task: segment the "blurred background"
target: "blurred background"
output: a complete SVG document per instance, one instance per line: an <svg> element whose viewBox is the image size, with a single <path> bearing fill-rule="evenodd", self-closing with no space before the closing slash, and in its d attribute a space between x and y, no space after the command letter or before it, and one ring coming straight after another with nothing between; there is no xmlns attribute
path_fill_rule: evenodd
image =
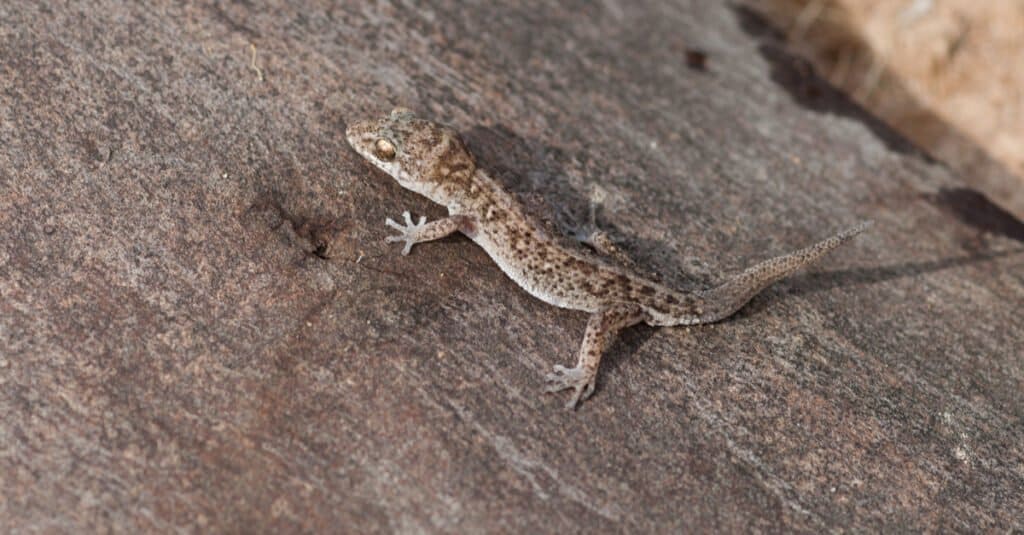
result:
<svg viewBox="0 0 1024 535"><path fill-rule="evenodd" d="M1024 127L1024 0L762 0L748 4L783 30L789 46L810 60L819 73L931 154L954 168L962 178L1018 217L1024 216ZM1004 180L1007 173L1017 180Z"/></svg>

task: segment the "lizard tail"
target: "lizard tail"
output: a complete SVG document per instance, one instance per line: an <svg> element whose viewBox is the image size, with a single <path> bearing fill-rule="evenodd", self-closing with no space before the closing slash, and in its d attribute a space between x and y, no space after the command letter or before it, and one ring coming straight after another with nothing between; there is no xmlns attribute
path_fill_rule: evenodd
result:
<svg viewBox="0 0 1024 535"><path fill-rule="evenodd" d="M719 321L732 315L766 287L815 262L834 249L871 227L873 222L868 220L810 246L792 253L767 260L750 267L719 286L703 291L700 295L709 308L705 310L700 319L701 324Z"/></svg>

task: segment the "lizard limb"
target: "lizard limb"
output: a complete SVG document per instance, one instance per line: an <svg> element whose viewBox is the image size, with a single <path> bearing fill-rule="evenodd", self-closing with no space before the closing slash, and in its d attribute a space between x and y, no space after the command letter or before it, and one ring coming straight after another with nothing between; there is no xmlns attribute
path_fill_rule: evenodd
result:
<svg viewBox="0 0 1024 535"><path fill-rule="evenodd" d="M639 306L632 304L616 304L595 313L590 316L579 352L577 366L571 369L560 365L554 365L554 372L546 376L547 392L556 392L567 389L573 389L572 396L565 406L569 410L574 409L580 401L587 399L594 392L598 368L603 352L621 329L634 325L643 320L643 313Z"/></svg>
<svg viewBox="0 0 1024 535"><path fill-rule="evenodd" d="M472 227L472 218L462 215L452 216L426 223L426 217L421 216L418 222L413 223L409 211L404 211L403 216L406 225L401 225L390 218L386 218L386 225L399 231L399 235L388 236L385 240L389 242L405 242L402 255L408 255L413 245L442 238L460 230L467 231Z"/></svg>
<svg viewBox="0 0 1024 535"><path fill-rule="evenodd" d="M581 243L591 247L599 253L612 258L624 266L632 268L637 266L635 261L631 258L620 248L616 245L607 232L599 228L596 221L596 213L597 205L594 201L589 204L588 217L588 222L584 225L578 225L574 232L574 238Z"/></svg>

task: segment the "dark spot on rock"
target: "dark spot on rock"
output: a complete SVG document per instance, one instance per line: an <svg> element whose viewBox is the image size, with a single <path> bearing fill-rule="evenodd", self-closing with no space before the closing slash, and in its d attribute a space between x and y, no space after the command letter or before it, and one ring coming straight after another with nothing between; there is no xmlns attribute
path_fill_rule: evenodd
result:
<svg viewBox="0 0 1024 535"><path fill-rule="evenodd" d="M686 49L685 55L687 66L695 70L706 72L707 68L707 60L708 56L706 52L696 49Z"/></svg>

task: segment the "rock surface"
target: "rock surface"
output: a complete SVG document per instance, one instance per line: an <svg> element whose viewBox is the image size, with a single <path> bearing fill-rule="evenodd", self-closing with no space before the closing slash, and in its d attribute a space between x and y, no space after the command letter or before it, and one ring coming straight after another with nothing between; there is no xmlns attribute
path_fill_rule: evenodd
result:
<svg viewBox="0 0 1024 535"><path fill-rule="evenodd" d="M182 5L79 1L61 6L17 0L0 7L0 530L32 532L266 531L629 532L785 530L1020 530L1024 502L1024 226L817 79L807 65L785 53L774 31L745 8L717 2L546 2L515 8L447 1L412 9L405 2L201 3ZM345 121L381 113L399 104L460 128L481 160L518 190L573 213L603 193L601 219L637 260L677 286L714 282L722 273L807 243L867 217L878 225L810 272L775 285L729 321L705 329L631 329L607 354L596 395L573 414L562 410L563 396L540 394L543 373L572 360L587 318L540 303L515 287L472 242L452 237L399 256L382 221L407 209L434 218L444 212L367 167L345 144Z"/></svg>

